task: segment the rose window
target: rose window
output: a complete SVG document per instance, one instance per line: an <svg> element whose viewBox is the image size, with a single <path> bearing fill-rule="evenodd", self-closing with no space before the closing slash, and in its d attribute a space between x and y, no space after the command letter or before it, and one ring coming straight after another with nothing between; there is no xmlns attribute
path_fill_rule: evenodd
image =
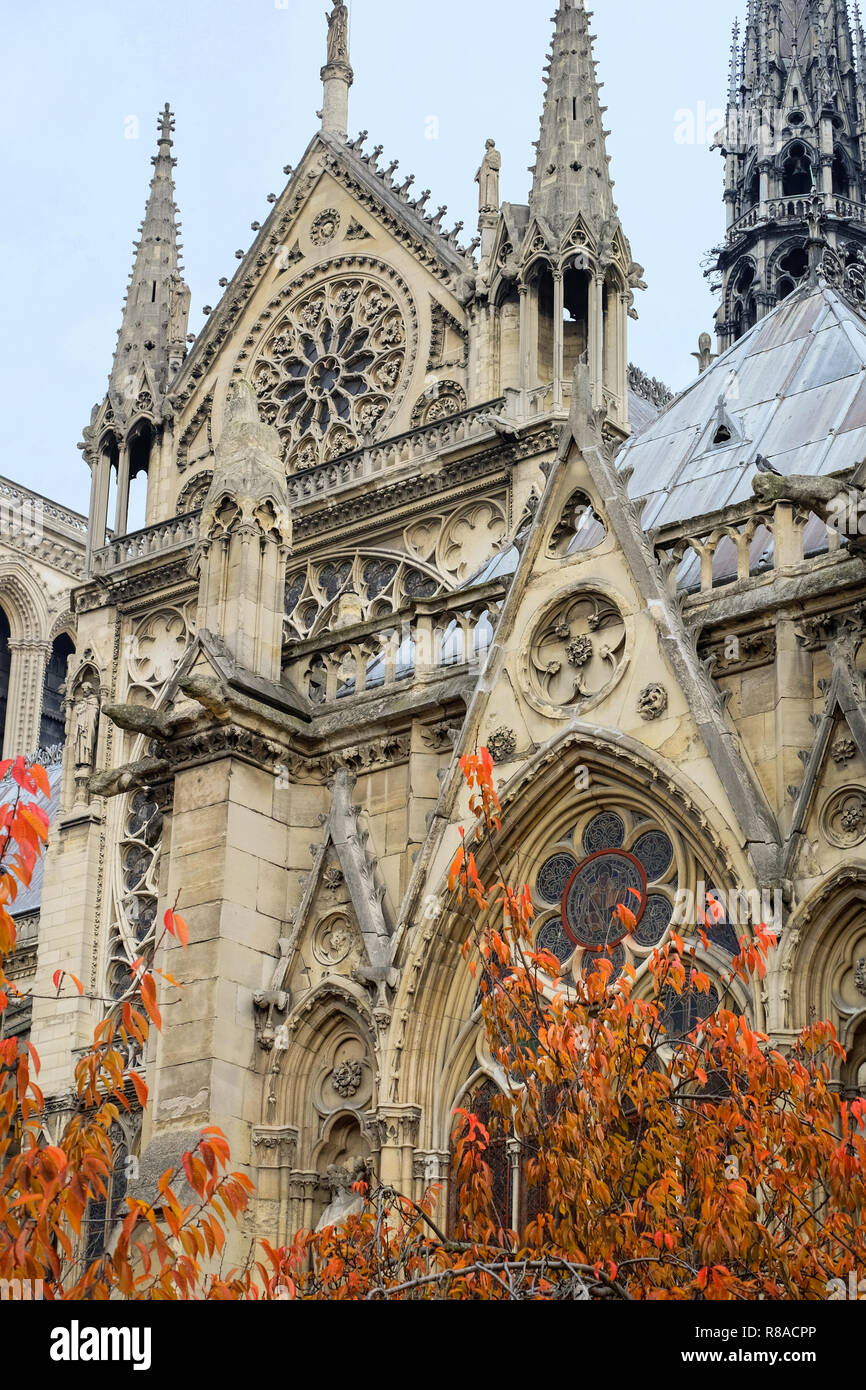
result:
<svg viewBox="0 0 866 1390"><path fill-rule="evenodd" d="M636 969L664 940L673 925L685 936L703 928L712 944L734 954L738 948L736 933L724 917L706 913L707 905L718 891L685 837L671 827L636 810L616 809L586 811L574 829L546 851L531 883L536 912L536 948L550 952L560 962L562 973L586 977L608 959L612 966L611 984L629 963ZM626 907L625 921L617 909Z"/></svg>
<svg viewBox="0 0 866 1390"><path fill-rule="evenodd" d="M287 470L304 470L357 449L372 438L398 405L407 375L408 332L405 314L391 290L373 277L362 274L350 279L341 278L310 288L280 317L252 371L262 419L276 426L283 441Z"/></svg>

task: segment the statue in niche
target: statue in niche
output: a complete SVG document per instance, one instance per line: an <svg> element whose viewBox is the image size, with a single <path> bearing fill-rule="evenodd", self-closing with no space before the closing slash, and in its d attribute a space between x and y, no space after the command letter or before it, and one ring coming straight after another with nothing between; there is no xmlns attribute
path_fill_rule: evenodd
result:
<svg viewBox="0 0 866 1390"><path fill-rule="evenodd" d="M370 1173L368 1161L360 1157L356 1157L349 1167L344 1168L337 1165L329 1166L324 1179L331 1191L331 1201L325 1209L316 1227L317 1233L329 1227L343 1223L349 1216L360 1214L364 1207L364 1195L352 1189L355 1183L370 1183Z"/></svg>
<svg viewBox="0 0 866 1390"><path fill-rule="evenodd" d="M191 292L177 271L172 271L169 282L169 320L168 339L170 343L184 342L187 331Z"/></svg>
<svg viewBox="0 0 866 1390"><path fill-rule="evenodd" d="M96 748L96 738L100 705L99 696L93 680L87 676L80 684L75 694L73 706L73 732L75 768L89 770L93 767Z"/></svg>
<svg viewBox="0 0 866 1390"><path fill-rule="evenodd" d="M348 63L349 59L348 46L348 8L341 0L336 0L334 7L328 18L327 61L329 65L333 64Z"/></svg>
<svg viewBox="0 0 866 1390"><path fill-rule="evenodd" d="M497 151L494 140L488 139L486 143L486 151L480 168L474 178L479 185L479 212L493 211L498 212L499 204L500 173L502 165L501 154Z"/></svg>

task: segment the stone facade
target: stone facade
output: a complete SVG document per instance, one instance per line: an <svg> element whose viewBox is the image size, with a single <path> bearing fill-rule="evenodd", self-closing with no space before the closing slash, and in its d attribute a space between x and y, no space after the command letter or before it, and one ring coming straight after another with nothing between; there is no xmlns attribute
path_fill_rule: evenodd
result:
<svg viewBox="0 0 866 1390"><path fill-rule="evenodd" d="M726 908L701 962L720 981L748 921L776 914L782 940L767 980L737 1002L782 1047L814 1013L832 1018L851 1056L836 1080L856 1089L866 1066L866 851L864 669L866 570L856 535L841 545L826 526L827 504L765 461L800 443L784 430L772 449L747 411L720 402L730 363L702 347L699 383L676 400L627 362L626 328L641 281L613 201L584 6L559 4L530 204L500 202L501 159L489 140L479 168L479 239L467 249L381 157L345 135L350 66L341 4L331 14L322 124L189 352L174 226L170 112L163 113L153 183L109 391L84 435L93 481L88 570L74 585L76 644L66 681L69 721L60 805L44 876L33 1030L45 1088L62 1114L75 1049L87 1044L98 1009L85 998L48 1002L50 974L62 963L95 994L122 999L131 961L151 946L164 910L178 899L191 931L187 951L167 940L159 961L185 988L164 991L164 1026L146 1060L150 1099L140 1138L145 1164L206 1122L221 1125L258 1184L254 1227L280 1240L348 1200L345 1175L371 1163L383 1180L415 1193L447 1177L451 1111L466 1092L497 1073L482 1041L474 984L459 955L465 931L447 907L447 869L469 814L458 759L489 742L506 813L503 850L510 875L531 885L540 935L568 976L596 960L580 904L585 859L639 875L642 919L610 954L648 992L647 957L678 917L687 932L713 893ZM820 324L866 345L866 321L844 285L833 291L817 273L770 315L783 387ZM147 527L129 536L122 506L107 535L108 481L148 472ZM866 410L859 368L844 409ZM719 448L741 471L723 493ZM743 357L737 370L758 394L763 378ZM153 313L134 288L151 284Z"/></svg>

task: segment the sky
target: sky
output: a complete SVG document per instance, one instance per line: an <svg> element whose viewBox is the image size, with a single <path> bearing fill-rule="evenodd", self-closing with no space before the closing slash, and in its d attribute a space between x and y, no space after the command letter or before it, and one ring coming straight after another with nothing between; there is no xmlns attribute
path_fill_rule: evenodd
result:
<svg viewBox="0 0 866 1390"><path fill-rule="evenodd" d="M104 397L138 225L143 215L156 145L156 115L167 99L175 113L176 198L180 208L185 276L192 290L191 331L198 331L221 294L217 280L236 271L235 250L249 248L252 221L266 221L268 192L282 192L284 165L297 163L318 125L327 0L42 0L35 6L5 0L0 177L5 206L0 222L0 290L5 311L0 374L0 474L86 513L90 474L77 447L93 405ZM724 231L723 160L710 146L725 96L732 24L746 0L596 0L592 26L619 210L635 259L645 267L648 290L638 296L639 322L630 324L630 359L677 390L693 378L698 334L711 329L715 307L700 262ZM431 208L447 201L451 217L465 221L464 243L474 235L478 194L474 179L488 137L494 137L503 157L501 198L526 203L554 0L350 0L350 41L355 80L350 96L350 136L366 127L386 162L399 158L401 175L416 174L415 189L431 188Z"/></svg>

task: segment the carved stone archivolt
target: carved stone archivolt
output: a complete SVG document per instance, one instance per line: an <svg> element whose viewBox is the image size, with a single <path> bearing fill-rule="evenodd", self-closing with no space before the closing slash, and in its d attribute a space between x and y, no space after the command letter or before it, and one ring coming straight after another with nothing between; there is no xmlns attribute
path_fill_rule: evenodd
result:
<svg viewBox="0 0 866 1390"><path fill-rule="evenodd" d="M564 718L577 707L582 711L603 696L623 672L626 657L627 635L626 622L618 606L610 597L596 589L580 589L560 599L548 609L532 630L522 652L522 669L528 699L539 711Z"/></svg>
<svg viewBox="0 0 866 1390"><path fill-rule="evenodd" d="M866 792L861 786L848 786L836 792L828 799L821 813L820 824L823 835L832 844L843 849L850 849L866 840Z"/></svg>
<svg viewBox="0 0 866 1390"><path fill-rule="evenodd" d="M416 312L407 287L393 271L370 258L355 257L329 264L321 280L297 286L286 307L268 311L268 318L277 317L254 361L250 374L258 396L261 419L277 428L283 442L284 458L288 471L304 470L346 454L381 434L400 406L414 361L417 338Z"/></svg>
<svg viewBox="0 0 866 1390"><path fill-rule="evenodd" d="M178 496L176 504L176 511L178 515L185 515L195 511L202 506L209 490L213 475L211 469L205 469L192 476L185 485Z"/></svg>

